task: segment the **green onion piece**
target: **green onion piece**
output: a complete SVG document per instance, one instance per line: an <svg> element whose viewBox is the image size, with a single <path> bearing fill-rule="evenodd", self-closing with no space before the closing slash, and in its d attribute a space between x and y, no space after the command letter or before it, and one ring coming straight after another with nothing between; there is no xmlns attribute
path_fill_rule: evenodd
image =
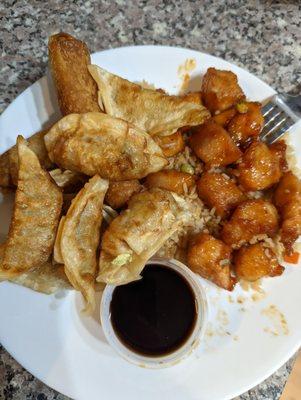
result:
<svg viewBox="0 0 301 400"><path fill-rule="evenodd" d="M184 164L182 164L180 168L181 172L187 173L193 175L194 173L194 169L190 164L186 163Z"/></svg>
<svg viewBox="0 0 301 400"><path fill-rule="evenodd" d="M111 262L111 263L116 266L121 266L131 261L132 259L132 255L128 253L124 253L119 255Z"/></svg>
<svg viewBox="0 0 301 400"><path fill-rule="evenodd" d="M248 109L248 105L244 102L241 102L236 104L236 108L238 112L243 114L246 113L247 113Z"/></svg>

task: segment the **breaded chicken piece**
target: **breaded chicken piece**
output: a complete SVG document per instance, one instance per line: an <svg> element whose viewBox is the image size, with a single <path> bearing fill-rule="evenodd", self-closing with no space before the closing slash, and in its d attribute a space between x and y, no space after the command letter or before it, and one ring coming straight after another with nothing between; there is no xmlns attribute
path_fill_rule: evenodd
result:
<svg viewBox="0 0 301 400"><path fill-rule="evenodd" d="M291 254L293 251L293 245L301 233L301 181L290 171L283 175L275 191L273 198L274 203L279 211L281 216L281 240L285 247L287 254Z"/></svg>
<svg viewBox="0 0 301 400"><path fill-rule="evenodd" d="M201 125L192 128L190 131L192 133L189 139L189 144L194 152L201 160L207 164L207 167L224 166L234 163L241 157L242 153L231 138L224 128L211 120Z"/></svg>
<svg viewBox="0 0 301 400"><path fill-rule="evenodd" d="M129 201L133 194L138 193L142 188L138 180L127 180L125 181L110 182L109 187L106 193L105 199L105 203L114 209L118 209L126 205L128 201Z"/></svg>
<svg viewBox="0 0 301 400"><path fill-rule="evenodd" d="M211 208L215 208L216 214L223 218L227 216L236 206L246 199L245 196L235 183L228 178L224 175L219 173L215 173L205 172L197 182L197 190L199 197L205 204Z"/></svg>
<svg viewBox="0 0 301 400"><path fill-rule="evenodd" d="M231 276L230 267L231 248L221 241L206 233L200 233L193 238L188 247L187 260L189 266L194 272L211 281L218 286L227 290L232 291L237 280Z"/></svg>
<svg viewBox="0 0 301 400"><path fill-rule="evenodd" d="M244 102L236 105L238 112L229 123L227 128L229 133L232 138L236 143L245 144L249 139L253 139L258 137L263 128L264 124L264 118L261 112L262 103L256 102Z"/></svg>
<svg viewBox="0 0 301 400"><path fill-rule="evenodd" d="M276 233L278 229L278 214L276 209L273 204L268 201L261 199L257 199L255 200L248 200L242 203L236 208L229 221L225 223L222 229L221 237L224 242L234 248L238 248L247 243L256 236L265 234L268 236L273 237Z"/></svg>
<svg viewBox="0 0 301 400"><path fill-rule="evenodd" d="M238 178L239 182L244 188L245 190L250 191L263 190L271 187L279 181L282 174L280 166L279 158L275 151L271 151L265 143L261 142L253 142L243 155L242 160L239 164L238 168L239 174Z"/></svg>
<svg viewBox="0 0 301 400"><path fill-rule="evenodd" d="M270 151L276 156L278 157L280 169L282 173L287 172L288 170L288 166L286 158L286 152L287 146L284 140L278 140L269 146Z"/></svg>
<svg viewBox="0 0 301 400"><path fill-rule="evenodd" d="M158 145L159 145L162 150L165 157L171 157L177 154L183 150L185 146L185 144L181 130L179 130L173 134L165 136L154 136L154 139Z"/></svg>
<svg viewBox="0 0 301 400"><path fill-rule="evenodd" d="M237 77L234 73L230 71L220 70L213 68L209 68L203 78L202 86L201 90L202 94L202 100L204 105L208 108L210 112L214 114L218 111L223 111L231 107L238 102L244 100L245 96L243 92L238 83Z"/></svg>
<svg viewBox="0 0 301 400"><path fill-rule="evenodd" d="M218 114L211 118L215 121L213 122L215 122L225 128L227 127L230 122L233 118L238 112L235 106L231 108L222 112Z"/></svg>
<svg viewBox="0 0 301 400"><path fill-rule="evenodd" d="M180 195L185 194L185 184L188 190L192 188L195 184L195 177L188 173L182 172L175 170L162 170L157 172L149 174L146 178L145 182L145 186L149 189L154 188L158 188L168 190L176 193Z"/></svg>
<svg viewBox="0 0 301 400"><path fill-rule="evenodd" d="M49 52L49 60L53 79L57 92L60 109L63 115L75 113L83 113L95 111L101 111L98 104L98 88L96 83L90 74L87 67L90 63L90 55L86 44L65 33L60 33L50 37L48 46Z"/></svg>
<svg viewBox="0 0 301 400"><path fill-rule="evenodd" d="M244 247L238 250L234 257L234 261L235 269L236 274L239 279L243 279L249 281L255 281L263 277L267 276L272 277L281 275L284 271L284 267L279 264L276 256L272 249L265 247L263 243L257 243L252 245Z"/></svg>

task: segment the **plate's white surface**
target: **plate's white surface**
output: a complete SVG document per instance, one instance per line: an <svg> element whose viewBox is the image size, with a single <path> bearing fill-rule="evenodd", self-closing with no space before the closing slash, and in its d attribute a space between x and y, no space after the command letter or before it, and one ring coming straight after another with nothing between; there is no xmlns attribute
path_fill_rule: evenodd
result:
<svg viewBox="0 0 301 400"><path fill-rule="evenodd" d="M210 305L208 334L194 354L180 364L166 370L148 370L128 364L112 351L103 336L97 315L93 318L83 317L80 313L81 297L73 292L51 296L42 295L8 283L0 283L0 340L4 347L28 370L48 385L75 399L146 400L169 398L176 400L227 400L253 387L275 371L297 350L301 343L301 266L289 266L282 277L264 280L264 288L267 294L263 300L254 302L249 294L237 287L232 297L235 302L229 302L229 294L202 280L208 294ZM176 48L147 46L115 49L98 53L93 56L93 62L115 73L134 81L145 80L174 93L178 90L179 80L177 69L188 57L197 60L197 66L192 75L195 90L199 87L201 74L210 66L233 70L239 77L240 84L249 98L255 100L263 100L273 94L273 90L261 81L247 72L220 59L191 50ZM0 154L10 147L19 133L27 137L58 117L57 107L49 79L42 78L23 93L10 105L0 118ZM12 196L0 197L0 241L4 240L8 228ZM262 314L262 310L273 304L285 316L290 333L284 334L277 318L273 320ZM292 130L292 141L299 156L301 148L301 143L297 141L297 134L301 129L300 124ZM277 337L268 333L265 328L277 330Z"/></svg>

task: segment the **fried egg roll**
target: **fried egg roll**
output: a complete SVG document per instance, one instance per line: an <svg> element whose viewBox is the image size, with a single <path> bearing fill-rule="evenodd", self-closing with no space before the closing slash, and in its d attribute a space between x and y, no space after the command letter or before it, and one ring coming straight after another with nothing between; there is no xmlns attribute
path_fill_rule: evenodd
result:
<svg viewBox="0 0 301 400"><path fill-rule="evenodd" d="M58 100L60 109L63 115L74 113L82 113L96 111L100 111L98 103L98 88L96 82L94 81L87 68L90 63L90 56L89 51L85 43L78 40L68 34L62 32L50 37L48 46L50 66L54 83L57 91Z"/></svg>

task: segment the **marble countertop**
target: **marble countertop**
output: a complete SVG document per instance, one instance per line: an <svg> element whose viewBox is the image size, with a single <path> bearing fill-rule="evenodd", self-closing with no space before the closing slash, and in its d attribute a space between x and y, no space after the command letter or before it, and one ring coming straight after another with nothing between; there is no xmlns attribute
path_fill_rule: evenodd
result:
<svg viewBox="0 0 301 400"><path fill-rule="evenodd" d="M160 44L186 47L204 51L223 58L247 69L261 78L279 91L287 91L296 90L301 83L301 4L297 1L283 1L207 0L200 2L191 1L131 0L72 1L50 0L46 2L37 0L1 0L0 5L0 46L1 50L0 67L0 113L4 110L15 97L44 74L47 64L47 40L50 35L62 30L74 35L87 42L91 52L103 49L127 45L150 44ZM65 396L57 393L43 384L26 371L0 346L0 399L13 400L35 399L40 400L67 400ZM278 400L291 369L292 359L272 376L260 385L235 400Z"/></svg>

